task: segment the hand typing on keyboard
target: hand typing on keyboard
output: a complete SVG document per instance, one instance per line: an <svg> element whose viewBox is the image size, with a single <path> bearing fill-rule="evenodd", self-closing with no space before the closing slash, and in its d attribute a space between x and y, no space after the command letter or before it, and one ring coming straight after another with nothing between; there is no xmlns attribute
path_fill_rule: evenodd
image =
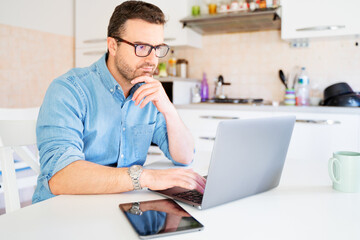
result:
<svg viewBox="0 0 360 240"><path fill-rule="evenodd" d="M144 170L141 176L140 181L141 186L146 187L152 190L164 190L176 186L191 190L195 190L203 194L206 182L206 179L191 169L177 168L171 169L160 169L162 170L144 169Z"/></svg>

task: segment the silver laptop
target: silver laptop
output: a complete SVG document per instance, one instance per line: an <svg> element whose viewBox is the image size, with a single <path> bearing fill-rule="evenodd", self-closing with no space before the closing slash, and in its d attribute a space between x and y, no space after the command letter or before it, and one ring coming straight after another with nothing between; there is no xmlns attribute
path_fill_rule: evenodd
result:
<svg viewBox="0 0 360 240"><path fill-rule="evenodd" d="M223 121L219 123L213 148L211 158L204 194L201 194L194 190L192 191L178 187L176 187L161 191L155 191L163 195L184 202L200 209L205 209L266 191L278 186L292 133L295 121L295 116L267 118Z"/></svg>

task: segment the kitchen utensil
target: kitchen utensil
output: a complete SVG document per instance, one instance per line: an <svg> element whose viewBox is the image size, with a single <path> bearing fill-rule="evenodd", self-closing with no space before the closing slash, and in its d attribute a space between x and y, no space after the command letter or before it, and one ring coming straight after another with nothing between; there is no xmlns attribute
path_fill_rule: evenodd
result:
<svg viewBox="0 0 360 240"><path fill-rule="evenodd" d="M324 99L321 104L321 105L328 106L335 106L354 107L360 107L360 95L353 91L351 87L346 83L345 82L341 82L332 85L328 87L324 90Z"/></svg>
<svg viewBox="0 0 360 240"><path fill-rule="evenodd" d="M329 100L330 98L341 95L349 94L354 93L352 89L348 84L344 82L339 82L341 83L336 83L327 87L324 91L324 100L325 102Z"/></svg>
<svg viewBox="0 0 360 240"><path fill-rule="evenodd" d="M281 81L284 85L286 88L287 90L288 87L286 82L286 78L282 70L279 70L279 76Z"/></svg>
<svg viewBox="0 0 360 240"><path fill-rule="evenodd" d="M287 80L287 84L289 85L289 88L295 89L295 86L297 81L298 75L300 71L300 67L296 65L297 66L294 66L290 72L289 76Z"/></svg>
<svg viewBox="0 0 360 240"><path fill-rule="evenodd" d="M353 107L360 107L360 95L359 95L355 93L349 93L351 94L337 95L339 96L332 97L323 102L325 106L334 106Z"/></svg>

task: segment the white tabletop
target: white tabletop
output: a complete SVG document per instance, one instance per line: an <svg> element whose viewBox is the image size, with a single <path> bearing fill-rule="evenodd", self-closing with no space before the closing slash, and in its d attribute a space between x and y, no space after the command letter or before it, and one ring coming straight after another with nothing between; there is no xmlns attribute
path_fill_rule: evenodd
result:
<svg viewBox="0 0 360 240"><path fill-rule="evenodd" d="M205 210L198 210L185 204L180 204L184 208L205 226L204 231L167 237L167 239L290 239L360 239L360 193L341 193L332 189L326 173L326 163L316 163L287 159L279 187L270 191ZM117 206L121 203L157 199L161 199L162 197L146 190L142 191L108 195L59 196L5 215L0 216L0 239L137 239L137 236ZM208 154L198 154L193 167L202 174L206 173ZM164 162L152 163L147 167L165 167L169 165Z"/></svg>

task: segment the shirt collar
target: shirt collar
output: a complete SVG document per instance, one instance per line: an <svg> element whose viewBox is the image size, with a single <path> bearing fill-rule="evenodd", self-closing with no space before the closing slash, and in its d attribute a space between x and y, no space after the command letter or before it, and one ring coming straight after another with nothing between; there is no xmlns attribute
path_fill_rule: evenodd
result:
<svg viewBox="0 0 360 240"><path fill-rule="evenodd" d="M95 61L95 65L100 76L100 78L103 84L108 91L112 94L114 94L116 90L120 90L122 94L124 94L122 88L114 78L110 72L106 64L107 57L107 53L105 53L96 63ZM139 83L135 85L130 89L129 97L130 96L134 95L133 94L140 86L144 84L145 83Z"/></svg>

